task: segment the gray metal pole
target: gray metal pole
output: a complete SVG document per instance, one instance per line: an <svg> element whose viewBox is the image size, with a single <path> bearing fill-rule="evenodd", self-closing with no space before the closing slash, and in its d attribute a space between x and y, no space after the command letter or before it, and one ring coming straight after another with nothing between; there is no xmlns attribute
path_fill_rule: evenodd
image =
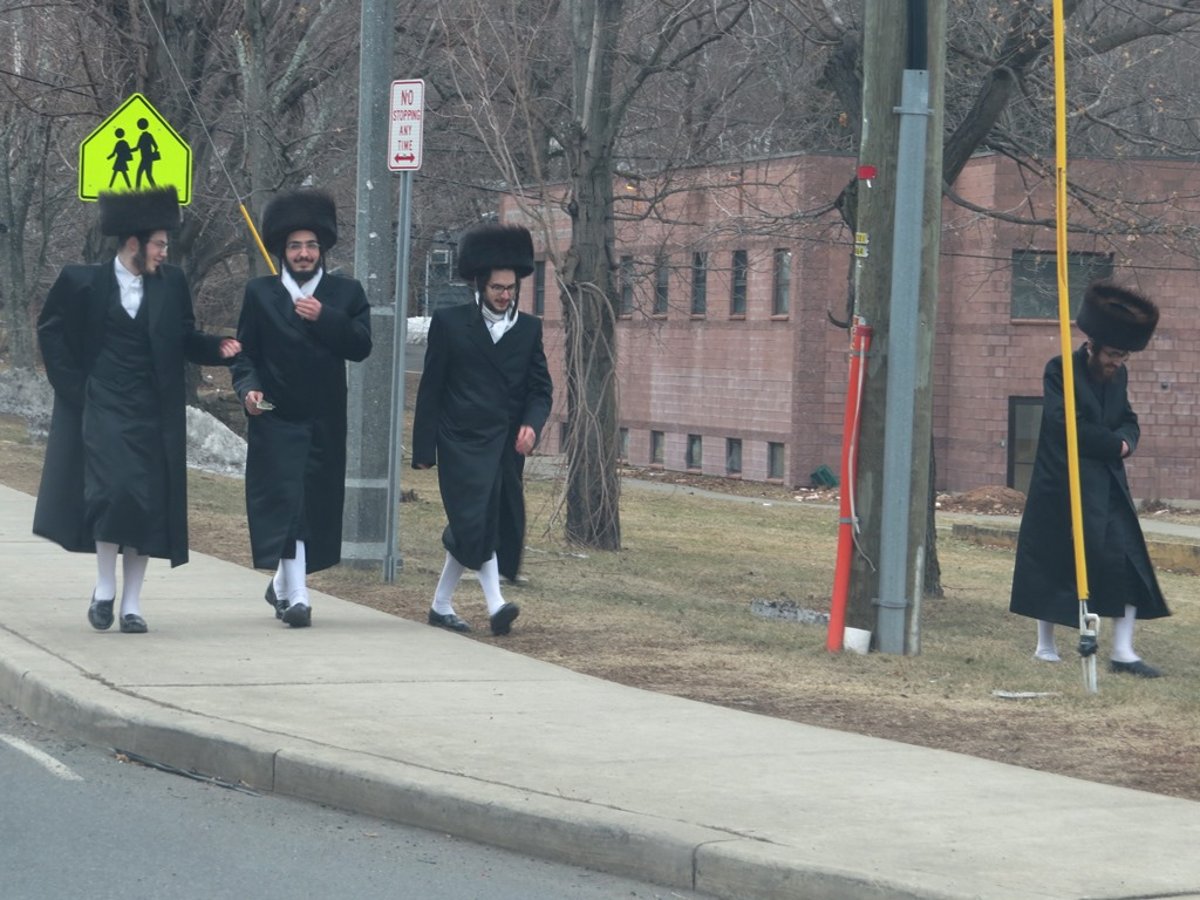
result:
<svg viewBox="0 0 1200 900"><path fill-rule="evenodd" d="M913 459L914 402L918 356L919 301L921 285L921 241L924 206L925 161L929 108L929 70L905 69L902 78L901 105L894 110L901 116L897 165L889 329L887 347L888 378L886 388L879 589L877 625L878 648L882 652L901 654L905 653L905 623L910 591L920 590L920 565L916 577L917 585L906 584Z"/></svg>
<svg viewBox="0 0 1200 900"><path fill-rule="evenodd" d="M408 305L412 189L413 176L411 171L401 172L397 218L398 226L396 239L395 334L393 361L393 412L388 455L388 480L386 529L385 533L384 580L389 583L393 582L398 571L402 570L403 562L398 543L398 522L404 421L406 376L406 348Z"/></svg>
<svg viewBox="0 0 1200 900"><path fill-rule="evenodd" d="M395 405L392 401L393 348L396 337L394 299L392 292L392 206L387 155L390 73L392 68L394 4L386 0L361 0L360 57L354 275L363 283L371 308L373 352L365 362L349 366L346 499L343 520L342 560L348 565L364 567L382 566L386 549L385 535L388 500L388 448Z"/></svg>

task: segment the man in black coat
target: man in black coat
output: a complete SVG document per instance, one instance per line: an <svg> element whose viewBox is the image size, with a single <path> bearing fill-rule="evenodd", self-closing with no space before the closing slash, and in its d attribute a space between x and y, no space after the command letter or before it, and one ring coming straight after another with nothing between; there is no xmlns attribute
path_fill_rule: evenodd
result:
<svg viewBox="0 0 1200 900"><path fill-rule="evenodd" d="M541 318L518 313L519 281L534 270L532 236L524 227L484 224L467 231L460 240L458 272L475 290L475 302L436 310L430 324L425 361L415 407L411 465L419 470L437 464L439 487L448 520L442 539L447 554L428 617L429 624L465 633L471 627L453 610L452 595L465 569L477 569L487 605L493 635L507 634L519 612L518 605L504 601L500 588L500 575L516 580L524 544L525 518L522 476L525 457L533 451L551 409L552 385L543 346Z"/></svg>
<svg viewBox="0 0 1200 900"><path fill-rule="evenodd" d="M252 279L246 286L237 334L244 350L233 366L234 384L249 416L245 493L254 566L276 570L265 594L276 613L291 628L311 625L311 609L305 576L340 563L346 456L347 411L346 360L364 361L372 350L369 304L360 282L324 270L325 254L337 241L336 206L326 192L304 190L282 194L269 201L263 213L262 234L266 248L280 259L280 275Z"/></svg>
<svg viewBox="0 0 1200 900"><path fill-rule="evenodd" d="M1089 339L1073 355L1083 533L1089 590L1088 611L1114 620L1110 671L1154 678L1163 673L1143 661L1133 650L1134 621L1170 615L1148 553L1127 482L1124 461L1136 451L1141 429L1127 398L1128 373L1124 363L1132 352L1145 349L1160 318L1156 305L1138 293L1102 281L1088 286L1076 323ZM1036 459L1018 540L1010 611L1039 620L1036 659L1059 662L1054 636L1054 624L1078 626L1080 607L1075 575L1069 491L1062 358L1057 356L1047 364L1044 376L1044 406Z"/></svg>
<svg viewBox="0 0 1200 900"><path fill-rule="evenodd" d="M200 333L195 327L189 288L182 270L165 263L170 231L179 225L179 205L174 187L142 192L103 193L99 198L102 233L117 237L119 249L111 262L65 266L51 289L38 320L39 346L56 397L32 531L71 551L96 553L98 576L87 615L97 630L107 630L114 621L117 554L122 553L123 575L119 629L126 634L147 632L139 598L149 557L169 559L173 568L188 561L184 360L206 365L223 365L241 349L236 340Z"/></svg>

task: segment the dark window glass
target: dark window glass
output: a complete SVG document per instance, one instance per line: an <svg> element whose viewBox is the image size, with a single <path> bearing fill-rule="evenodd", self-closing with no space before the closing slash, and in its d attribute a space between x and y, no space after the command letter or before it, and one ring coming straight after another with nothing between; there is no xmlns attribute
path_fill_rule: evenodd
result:
<svg viewBox="0 0 1200 900"><path fill-rule="evenodd" d="M1051 251L1016 250L1012 255L1011 313L1012 319L1058 319L1058 293L1057 252ZM1112 255L1108 254L1068 252L1067 261L1068 294L1071 319L1075 318L1087 285L1093 280L1111 278L1113 273Z"/></svg>

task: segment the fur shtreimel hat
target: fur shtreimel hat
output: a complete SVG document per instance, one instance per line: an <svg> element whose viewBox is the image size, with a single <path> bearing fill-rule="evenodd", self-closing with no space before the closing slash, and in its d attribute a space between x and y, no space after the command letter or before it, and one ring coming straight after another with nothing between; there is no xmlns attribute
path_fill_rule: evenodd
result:
<svg viewBox="0 0 1200 900"><path fill-rule="evenodd" d="M1154 332L1159 320L1159 311L1156 305L1141 294L1108 282L1093 282L1086 290L1077 319L1077 326L1089 337L1102 346L1133 352L1144 350Z"/></svg>
<svg viewBox="0 0 1200 900"><path fill-rule="evenodd" d="M309 230L315 234L323 252L329 251L337 242L337 226L336 205L331 195L319 190L296 190L275 196L267 203L262 216L262 237L265 245L272 254L282 258L288 235L298 230Z"/></svg>
<svg viewBox="0 0 1200 900"><path fill-rule="evenodd" d="M458 248L458 271L461 278L470 281L495 269L512 269L520 279L530 275L534 269L534 249L530 232L522 226L485 223L471 228L461 236Z"/></svg>
<svg viewBox="0 0 1200 900"><path fill-rule="evenodd" d="M101 192L98 197L101 231L104 235L113 236L144 234L160 230L174 230L180 226L180 211L176 187L169 186L141 191L113 192Z"/></svg>

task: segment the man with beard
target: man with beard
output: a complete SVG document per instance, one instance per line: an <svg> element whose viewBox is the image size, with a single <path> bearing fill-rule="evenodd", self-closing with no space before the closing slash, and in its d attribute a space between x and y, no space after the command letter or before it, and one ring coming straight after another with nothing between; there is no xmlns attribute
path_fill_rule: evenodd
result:
<svg viewBox="0 0 1200 900"><path fill-rule="evenodd" d="M118 238L118 251L110 263L65 266L51 289L38 320L39 346L56 398L32 530L71 551L96 553L98 574L87 617L96 630L107 630L114 621L117 555L121 553L123 574L119 626L122 633L144 633L149 629L141 614L140 597L149 557L169 559L173 568L188 560L184 360L203 365L225 365L241 348L236 340L204 334L196 330L188 283L182 271L165 263L170 231L178 227L180 212L175 188L100 194L101 233Z"/></svg>
<svg viewBox="0 0 1200 900"><path fill-rule="evenodd" d="M500 575L515 581L524 545L525 521L522 475L525 456L532 452L551 409L552 387L543 346L541 318L517 313L520 280L534 270L532 237L525 227L484 224L465 232L459 244L459 275L475 288L475 302L438 309L431 319L425 362L415 407L411 465L419 470L437 464L439 487L448 520L442 539L447 555L428 615L429 624L460 632L470 631L470 625L455 613L451 597L465 569L477 569L487 605L493 635L508 634L520 608L501 596Z"/></svg>
<svg viewBox="0 0 1200 900"><path fill-rule="evenodd" d="M311 609L305 576L340 563L346 456L346 360L363 361L371 351L370 309L364 290L358 281L324 271L325 255L337 241L336 206L324 191L302 190L279 195L266 204L261 232L266 248L281 260L281 275L252 279L246 286L238 331L244 352L233 366L234 386L249 416L245 493L254 566L276 570L265 593L278 618L294 629L311 625Z"/></svg>
<svg viewBox="0 0 1200 900"><path fill-rule="evenodd" d="M1088 286L1076 323L1089 338L1073 355L1083 531L1089 588L1088 611L1114 619L1109 671L1153 678L1163 674L1136 655L1133 646L1134 621L1170 615L1148 553L1127 482L1124 461L1135 452L1140 434L1138 420L1128 401L1126 359L1147 346L1159 320L1158 308L1142 294L1100 281ZM1038 620L1037 660L1059 662L1053 625L1079 625L1079 601L1075 575L1069 490L1062 357L1055 357L1045 367L1043 416L1034 468L1018 540L1010 610Z"/></svg>

